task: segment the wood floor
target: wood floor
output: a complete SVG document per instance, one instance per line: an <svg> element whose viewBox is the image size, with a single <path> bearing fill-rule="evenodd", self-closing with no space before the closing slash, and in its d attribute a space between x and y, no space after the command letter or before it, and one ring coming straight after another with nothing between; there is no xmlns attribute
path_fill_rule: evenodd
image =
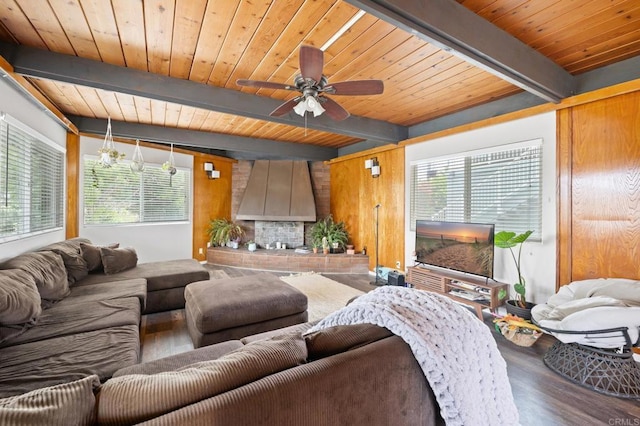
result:
<svg viewBox="0 0 640 426"><path fill-rule="evenodd" d="M546 335L541 337L535 345L529 348L523 348L509 342L493 329L490 316L486 314L485 321L490 328L506 363L514 397L519 410L521 425L526 426L585 425L640 426L640 401L617 398L603 395L565 380L546 367L543 363L542 358L547 349L554 343L555 339ZM193 348L186 327L183 310L171 311L143 316L141 336L143 362L187 351ZM329 278L366 292L374 288L370 283L371 277L366 275L338 274L322 274ZM210 269L222 269L231 277L243 276L258 273L254 271L225 267L208 266Z"/></svg>

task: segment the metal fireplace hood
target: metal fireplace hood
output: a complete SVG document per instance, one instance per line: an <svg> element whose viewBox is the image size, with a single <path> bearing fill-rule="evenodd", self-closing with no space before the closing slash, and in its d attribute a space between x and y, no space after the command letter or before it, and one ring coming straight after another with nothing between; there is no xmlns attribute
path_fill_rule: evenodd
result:
<svg viewBox="0 0 640 426"><path fill-rule="evenodd" d="M307 161L271 160L255 160L236 218L237 220L288 221L299 221L316 222L316 208Z"/></svg>

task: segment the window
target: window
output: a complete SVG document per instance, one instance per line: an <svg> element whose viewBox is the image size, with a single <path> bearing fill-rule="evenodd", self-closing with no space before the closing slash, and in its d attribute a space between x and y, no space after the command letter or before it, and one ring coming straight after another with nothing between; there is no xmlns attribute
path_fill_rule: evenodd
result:
<svg viewBox="0 0 640 426"><path fill-rule="evenodd" d="M146 163L143 174L131 172L129 161L120 162L108 168L102 167L97 157L85 156L83 185L84 203L84 225L93 225L189 221L190 190L191 172L187 169L179 168L177 173L171 176L158 165Z"/></svg>
<svg viewBox="0 0 640 426"><path fill-rule="evenodd" d="M43 232L62 229L64 218L64 148L56 144L8 115L0 113L0 241L4 242Z"/></svg>
<svg viewBox="0 0 640 426"><path fill-rule="evenodd" d="M508 230L520 233L530 229L534 231L531 238L539 241L541 234L541 206L542 140L538 140L510 145L508 149L472 152L462 156L450 156L419 162L412 165L410 212L411 229L415 230L416 219L462 222L495 223L497 231Z"/></svg>

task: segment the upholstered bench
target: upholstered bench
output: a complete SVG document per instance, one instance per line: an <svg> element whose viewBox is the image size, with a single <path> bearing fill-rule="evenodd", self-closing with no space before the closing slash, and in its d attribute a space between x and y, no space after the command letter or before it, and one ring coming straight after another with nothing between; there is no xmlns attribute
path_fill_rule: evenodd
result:
<svg viewBox="0 0 640 426"><path fill-rule="evenodd" d="M261 273L238 278L208 280L192 283L186 286L185 291L187 327L195 348L235 339L308 321L307 298L305 294L279 279L275 274Z"/></svg>

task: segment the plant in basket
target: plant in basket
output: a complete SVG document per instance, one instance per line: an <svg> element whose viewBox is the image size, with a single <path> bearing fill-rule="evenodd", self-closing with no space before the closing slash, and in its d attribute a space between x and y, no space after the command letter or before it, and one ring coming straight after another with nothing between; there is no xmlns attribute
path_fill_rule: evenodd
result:
<svg viewBox="0 0 640 426"><path fill-rule="evenodd" d="M529 347L533 345L542 334L542 332L540 328L528 321L520 317L510 314L494 319L495 329L502 334L506 339L519 346Z"/></svg>

